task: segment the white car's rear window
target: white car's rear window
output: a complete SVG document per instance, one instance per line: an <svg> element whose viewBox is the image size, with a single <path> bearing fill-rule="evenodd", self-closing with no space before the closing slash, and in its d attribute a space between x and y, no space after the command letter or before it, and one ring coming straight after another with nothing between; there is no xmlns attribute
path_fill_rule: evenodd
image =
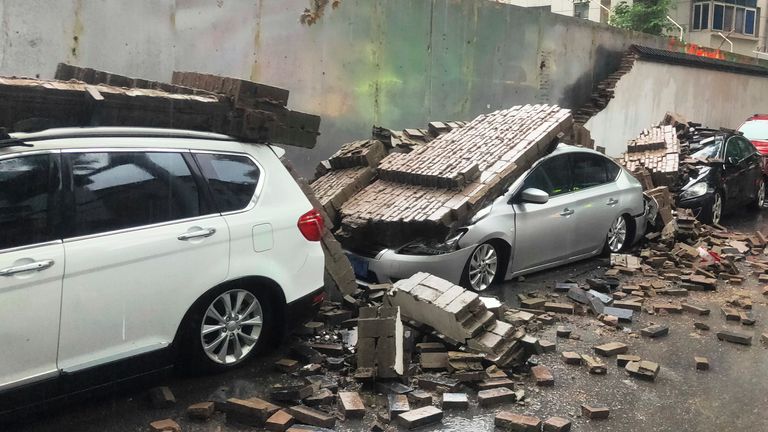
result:
<svg viewBox="0 0 768 432"><path fill-rule="evenodd" d="M747 139L754 140L764 141L768 140L768 120L752 120L743 124L741 128L739 129L744 135Z"/></svg>

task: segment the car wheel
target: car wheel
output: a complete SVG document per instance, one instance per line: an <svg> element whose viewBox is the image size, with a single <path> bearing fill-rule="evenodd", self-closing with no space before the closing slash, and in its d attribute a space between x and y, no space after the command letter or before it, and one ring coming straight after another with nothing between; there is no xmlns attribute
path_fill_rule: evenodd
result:
<svg viewBox="0 0 768 432"><path fill-rule="evenodd" d="M754 209L758 210L763 208L765 201L765 181L762 179L760 179L757 193L755 199L752 201L750 206Z"/></svg>
<svg viewBox="0 0 768 432"><path fill-rule="evenodd" d="M495 247L490 243L484 243L475 248L465 267L462 279L462 285L475 291L483 291L489 288L497 278L497 274L499 269L499 254Z"/></svg>
<svg viewBox="0 0 768 432"><path fill-rule="evenodd" d="M181 349L186 354L183 359L187 361L197 370L201 369L214 372L226 370L238 366L255 355L265 343L271 330L272 321L267 298L255 290L230 287L214 293L199 303L193 314L189 317Z"/></svg>
<svg viewBox="0 0 768 432"><path fill-rule="evenodd" d="M708 222L712 224L719 224L722 216L723 208L723 202L721 193L716 191L714 194Z"/></svg>
<svg viewBox="0 0 768 432"><path fill-rule="evenodd" d="M619 215L614 221L610 227L606 237L605 252L610 253L617 253L623 251L629 242L628 235L629 231L628 229L629 225L627 219L624 215Z"/></svg>

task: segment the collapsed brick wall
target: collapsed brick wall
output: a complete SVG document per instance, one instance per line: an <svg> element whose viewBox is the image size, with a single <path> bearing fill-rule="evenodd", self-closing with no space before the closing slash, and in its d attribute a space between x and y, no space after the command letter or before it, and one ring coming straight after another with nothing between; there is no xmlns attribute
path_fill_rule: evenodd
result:
<svg viewBox="0 0 768 432"><path fill-rule="evenodd" d="M216 132L255 142L269 142L309 148L314 148L319 133L320 117L287 109L289 90L244 80L192 72L174 72L171 84L123 76L103 71L60 63L57 68L55 78L63 82L38 81L36 92L41 98L21 102L20 107L28 107L30 112L23 115L33 115L36 109L42 111L46 118L55 120L65 126L83 125L168 127ZM79 117L63 112L47 110L45 106L58 96L53 90L68 86L88 90L90 94L107 93L110 97L100 101L92 97L89 104L84 97L69 103L83 107L76 111ZM4 125L12 126L18 122L20 115L0 118ZM1 96L10 88L3 86Z"/></svg>
<svg viewBox="0 0 768 432"><path fill-rule="evenodd" d="M599 82L590 97L590 101L578 109L574 113L574 120L577 125L582 126L588 122L591 118L604 109L615 96L615 87L622 77L631 71L637 58L636 54L632 52L627 52L622 58L618 68L615 72L609 74L607 78Z"/></svg>
<svg viewBox="0 0 768 432"><path fill-rule="evenodd" d="M411 153L392 153L381 161L377 170L379 178L343 204L340 210L341 230L338 234L354 244L355 239L375 240L379 245L398 246L414 238L446 235L452 227L466 222L467 218L502 193L509 184L535 161L551 150L551 145L558 136L570 132L573 123L570 111L549 105L525 105L482 115L465 125L416 148Z"/></svg>

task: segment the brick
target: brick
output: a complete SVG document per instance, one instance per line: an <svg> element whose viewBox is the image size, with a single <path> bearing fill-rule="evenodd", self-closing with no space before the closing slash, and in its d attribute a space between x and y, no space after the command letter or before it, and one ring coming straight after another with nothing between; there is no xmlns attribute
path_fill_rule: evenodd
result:
<svg viewBox="0 0 768 432"><path fill-rule="evenodd" d="M607 373L607 369L606 365L602 361L597 358L587 355L582 355L583 362L588 367L589 373L599 375L603 375Z"/></svg>
<svg viewBox="0 0 768 432"><path fill-rule="evenodd" d="M660 368L658 364L653 362L648 361L644 361L636 362L633 361L626 364L624 369L633 377L645 380L651 381L655 380L659 372Z"/></svg>
<svg viewBox="0 0 768 432"><path fill-rule="evenodd" d="M340 356L344 354L344 349L342 344L322 344L317 343L313 344L309 344L308 346L313 349L319 352L319 353L331 356Z"/></svg>
<svg viewBox="0 0 768 432"><path fill-rule="evenodd" d="M738 331L722 331L717 333L717 338L722 341L722 340L733 343L745 345L751 345L753 335L751 334Z"/></svg>
<svg viewBox="0 0 768 432"><path fill-rule="evenodd" d="M150 402L153 407L157 409L169 408L175 405L176 401L175 397L171 390L165 386L160 387L156 387L149 390L149 396Z"/></svg>
<svg viewBox="0 0 768 432"><path fill-rule="evenodd" d="M430 352L428 353L422 353L420 356L420 365L423 370L446 370L448 366L448 352Z"/></svg>
<svg viewBox="0 0 768 432"><path fill-rule="evenodd" d="M387 394L388 410L390 418L393 419L399 415L406 412L410 411L410 406L407 395L403 394Z"/></svg>
<svg viewBox="0 0 768 432"><path fill-rule="evenodd" d="M192 419L197 420L205 421L210 419L213 415L215 411L215 406L214 402L207 401L209 402L204 402L198 403L191 405L187 408L187 416Z"/></svg>
<svg viewBox="0 0 768 432"><path fill-rule="evenodd" d="M444 410L453 409L464 410L469 408L469 403L468 398L466 393L443 393L442 397L441 408Z"/></svg>
<svg viewBox="0 0 768 432"><path fill-rule="evenodd" d="M316 363L321 364L324 360L324 356L317 351L303 343L295 345L291 347L291 351L292 355L296 357L300 361L306 364Z"/></svg>
<svg viewBox="0 0 768 432"><path fill-rule="evenodd" d="M425 390L434 391L438 389L438 387L442 387L446 388L450 391L454 391L458 389L461 383L457 380L438 375L422 375L418 377L418 386Z"/></svg>
<svg viewBox="0 0 768 432"><path fill-rule="evenodd" d="M304 406L298 405L286 409L287 413L294 417L298 423L327 428L331 428L335 427L335 417L329 415L321 411Z"/></svg>
<svg viewBox="0 0 768 432"><path fill-rule="evenodd" d="M477 396L479 405L485 407L486 407L498 404L515 402L516 399L515 392L505 387L491 389L478 391Z"/></svg>
<svg viewBox="0 0 768 432"><path fill-rule="evenodd" d="M589 405L581 405L582 416L594 420L603 419L607 419L610 413L609 409L605 407L596 407Z"/></svg>
<svg viewBox="0 0 768 432"><path fill-rule="evenodd" d="M398 417L401 425L408 429L412 429L423 426L440 422L444 416L442 410L432 406L426 406L402 414Z"/></svg>
<svg viewBox="0 0 768 432"><path fill-rule="evenodd" d="M541 365L530 368L536 382L537 386L554 386L554 377L550 369Z"/></svg>
<svg viewBox="0 0 768 432"><path fill-rule="evenodd" d="M253 398L245 400L235 398L227 399L225 407L227 417L227 421L232 421L250 426L261 427L271 415L272 415L281 408L258 398Z"/></svg>
<svg viewBox="0 0 768 432"><path fill-rule="evenodd" d="M635 311L640 311L642 308L642 303L635 301L628 301L616 300L618 301L614 301L613 306L616 308L627 309Z"/></svg>
<svg viewBox="0 0 768 432"><path fill-rule="evenodd" d="M546 353L555 352L556 350L556 344L553 342L545 340L539 340L539 344L545 354Z"/></svg>
<svg viewBox="0 0 768 432"><path fill-rule="evenodd" d="M708 324L701 322L694 322L694 327L699 330L703 330L705 331L710 330L710 326Z"/></svg>
<svg viewBox="0 0 768 432"><path fill-rule="evenodd" d="M156 421L150 423L150 430L157 432L181 432L181 428L179 424L174 421L170 419L164 419Z"/></svg>
<svg viewBox="0 0 768 432"><path fill-rule="evenodd" d="M309 364L304 366L303 366L297 371L299 376L305 377L308 376L315 375L320 372L320 371L322 367L320 364Z"/></svg>
<svg viewBox="0 0 768 432"><path fill-rule="evenodd" d="M410 403L417 406L431 405L433 399L431 394L422 390L416 389L418 390L414 390L406 395Z"/></svg>
<svg viewBox="0 0 768 432"><path fill-rule="evenodd" d="M514 382L508 378L504 377L500 378L495 378L486 380L478 383L477 388L480 390L488 390L492 389L503 388L514 389Z"/></svg>
<svg viewBox="0 0 768 432"><path fill-rule="evenodd" d="M535 417L517 414L507 411L502 411L495 416L494 423L497 428L507 431L518 432L540 432L542 421Z"/></svg>
<svg viewBox="0 0 768 432"><path fill-rule="evenodd" d="M564 363L574 365L580 365L582 362L582 356L575 352L567 351L569 352L564 352L563 351L562 356Z"/></svg>
<svg viewBox="0 0 768 432"><path fill-rule="evenodd" d="M420 353L441 352L446 352L447 350L444 344L439 342L425 342L416 344L416 352Z"/></svg>
<svg viewBox="0 0 768 432"><path fill-rule="evenodd" d="M560 303L550 302L544 303L544 310L548 312L564 313L573 314L574 312L574 307L572 304Z"/></svg>
<svg viewBox="0 0 768 432"><path fill-rule="evenodd" d="M657 303L652 305L654 312L658 313L662 311L666 311L668 313L682 313L683 308L681 306L665 303Z"/></svg>
<svg viewBox="0 0 768 432"><path fill-rule="evenodd" d="M669 334L669 327L664 325L657 324L641 329L641 335L651 338L655 338L665 336Z"/></svg>
<svg viewBox="0 0 768 432"><path fill-rule="evenodd" d="M335 395L331 391L324 388L317 391L311 396L303 400L307 406L313 407L317 407L323 405L333 405L336 399Z"/></svg>
<svg viewBox="0 0 768 432"><path fill-rule="evenodd" d="M598 354L602 356L609 357L619 354L625 354L628 350L627 345L619 342L611 342L605 344L593 347L594 351Z"/></svg>
<svg viewBox="0 0 768 432"><path fill-rule="evenodd" d="M297 371L301 366L299 362L295 360L284 358L274 363L275 369L281 372L286 373L292 373Z"/></svg>
<svg viewBox="0 0 768 432"><path fill-rule="evenodd" d="M571 429L571 422L567 419L560 417L552 417L543 422L543 432L569 432Z"/></svg>
<svg viewBox="0 0 768 432"><path fill-rule="evenodd" d="M681 306L686 312L689 312L698 315L709 315L710 313L710 309L689 303L682 303Z"/></svg>
<svg viewBox="0 0 768 432"><path fill-rule="evenodd" d="M768 333L762 333L760 337L760 339L761 343L766 344L768 344Z"/></svg>
<svg viewBox="0 0 768 432"><path fill-rule="evenodd" d="M625 367L627 363L632 362L640 362L641 360L640 356L623 354L617 356L617 366L620 367Z"/></svg>
<svg viewBox="0 0 768 432"><path fill-rule="evenodd" d="M710 366L709 360L705 357L694 357L694 359L696 370L699 370L704 371L709 370Z"/></svg>
<svg viewBox="0 0 768 432"><path fill-rule="evenodd" d="M278 384L271 387L270 398L271 400L284 402L295 401L299 401L312 395L314 392L312 385L304 384L286 385Z"/></svg>
<svg viewBox="0 0 768 432"><path fill-rule="evenodd" d="M295 423L295 419L289 414L284 410L280 410L274 414L267 420L265 424L265 428L269 431L279 432L283 432L290 428Z"/></svg>
<svg viewBox="0 0 768 432"><path fill-rule="evenodd" d="M364 416L365 412L365 407L362 400L357 392L339 392L338 394L340 411L348 418L360 418Z"/></svg>
<svg viewBox="0 0 768 432"><path fill-rule="evenodd" d="M570 337L571 333L572 333L572 329L563 326L559 326L556 330L556 335L557 337L566 338Z"/></svg>
<svg viewBox="0 0 768 432"><path fill-rule="evenodd" d="M747 312L741 311L739 313L741 324L747 326L751 326L753 325L757 322L752 314Z"/></svg>
<svg viewBox="0 0 768 432"><path fill-rule="evenodd" d="M737 310L734 309L729 307L723 307L722 306L721 311L727 322L728 321L740 321L741 319Z"/></svg>
<svg viewBox="0 0 768 432"><path fill-rule="evenodd" d="M520 301L520 306L527 309L534 309L539 310L543 309L548 300L541 298L531 297L533 298L527 298Z"/></svg>

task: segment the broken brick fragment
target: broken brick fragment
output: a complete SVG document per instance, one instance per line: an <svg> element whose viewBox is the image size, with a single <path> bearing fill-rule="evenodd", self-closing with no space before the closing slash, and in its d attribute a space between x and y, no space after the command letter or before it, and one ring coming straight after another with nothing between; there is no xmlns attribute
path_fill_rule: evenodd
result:
<svg viewBox="0 0 768 432"><path fill-rule="evenodd" d="M590 405L581 405L582 416L594 420L603 419L607 419L610 413L609 409L605 407L595 407Z"/></svg>
<svg viewBox="0 0 768 432"><path fill-rule="evenodd" d="M518 432L539 432L541 429L542 421L535 417L522 415L506 411L498 412L494 419L494 423L497 428L507 431Z"/></svg>
<svg viewBox="0 0 768 432"><path fill-rule="evenodd" d="M187 408L187 414L190 418L195 420L206 421L210 419L213 415L215 411L215 406L214 402L207 401L209 402L204 402L198 403L191 405Z"/></svg>
<svg viewBox="0 0 768 432"><path fill-rule="evenodd" d="M164 419L156 421L150 423L150 429L154 432L181 432L181 428L179 424L174 421L170 419Z"/></svg>

